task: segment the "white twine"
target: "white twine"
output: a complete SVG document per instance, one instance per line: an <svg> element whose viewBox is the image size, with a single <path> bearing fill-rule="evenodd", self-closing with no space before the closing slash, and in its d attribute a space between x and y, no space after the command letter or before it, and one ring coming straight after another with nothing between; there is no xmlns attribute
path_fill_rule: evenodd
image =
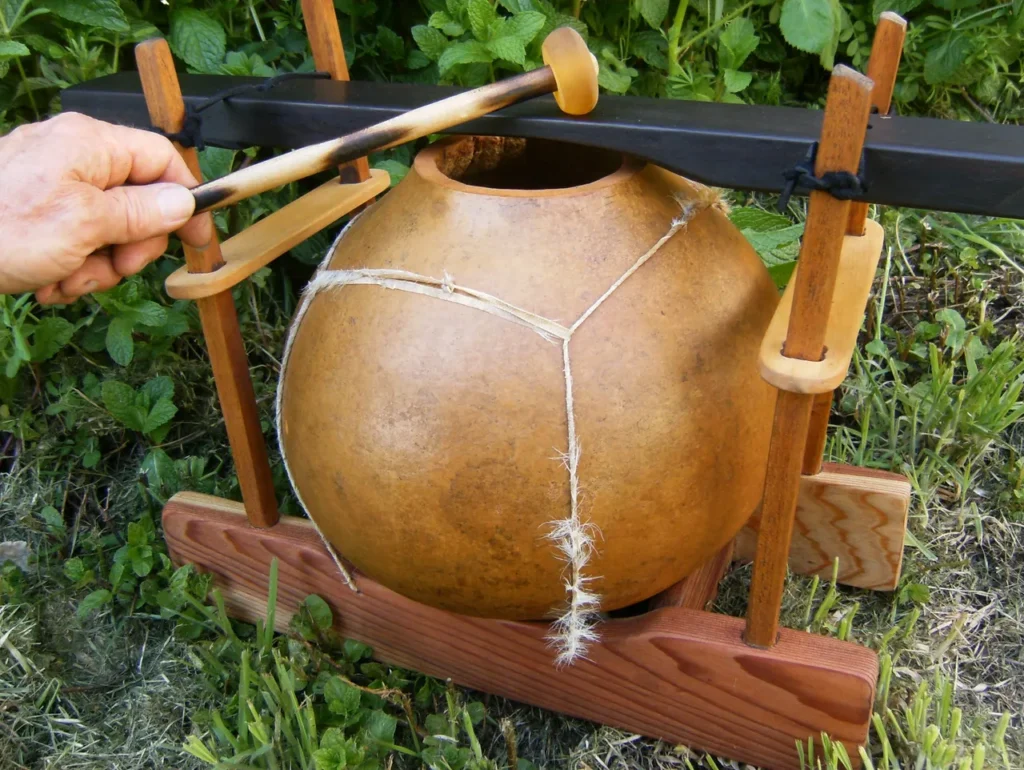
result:
<svg viewBox="0 0 1024 770"><path fill-rule="evenodd" d="M306 287L286 341L281 370L285 371L296 332L313 298L320 292L348 285L371 285L418 294L471 307L528 328L550 342L562 341L567 423L567 451L559 456L569 475L570 511L568 517L551 522L546 536L554 543L567 568L564 583L567 596L566 606L551 626L549 640L556 650L556 665L564 666L586 656L588 645L599 640L597 625L600 615L600 595L588 588L595 578L583 574L595 551L594 536L598 531L595 524L583 520L578 469L581 450L575 422L570 350L570 338L622 284L648 261L681 229L704 209L721 206L716 194L711 189L695 186L699 195L693 200L677 199L682 211L671 222L668 230L642 255L568 328L552 320L545 318L486 293L458 285L445 270L441 279L401 270L385 269L329 270L328 265L342 239L359 216L353 218L340 233L315 274ZM343 563L314 520L310 518L346 583L354 592L359 590ZM300 504L306 508L296 485L281 444L281 454L285 469ZM276 421L280 443L282 390L279 386L276 401Z"/></svg>

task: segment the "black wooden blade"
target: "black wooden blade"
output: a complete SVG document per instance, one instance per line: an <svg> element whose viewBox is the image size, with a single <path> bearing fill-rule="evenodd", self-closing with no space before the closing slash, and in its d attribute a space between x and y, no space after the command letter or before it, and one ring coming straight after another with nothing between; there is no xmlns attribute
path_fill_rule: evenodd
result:
<svg viewBox="0 0 1024 770"><path fill-rule="evenodd" d="M457 127L451 132L550 138L627 152L708 185L779 193L784 185L783 172L801 161L820 130L821 112L809 109L719 104L605 95L589 116L574 119L560 112L551 97L535 98ZM868 190L861 199L886 205L1024 218L1024 127L873 115L865 147L865 168ZM458 89L438 86L295 79L265 92L242 94L203 112L202 134L209 145L298 147L334 138L453 94ZM63 92L62 107L113 122L144 127L150 126L137 74L121 73L73 86ZM185 75L180 79L186 102L194 106L224 88L262 81L250 78Z"/></svg>

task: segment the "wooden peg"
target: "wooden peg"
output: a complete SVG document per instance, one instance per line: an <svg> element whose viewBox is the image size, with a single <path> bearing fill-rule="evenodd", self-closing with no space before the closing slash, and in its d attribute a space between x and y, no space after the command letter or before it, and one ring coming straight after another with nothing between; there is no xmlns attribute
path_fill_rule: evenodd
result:
<svg viewBox="0 0 1024 770"><path fill-rule="evenodd" d="M301 5L315 66L320 71L328 72L333 80L347 82L350 78L335 8L332 0L302 0ZM365 182L371 176L367 159L364 155L338 167L342 183Z"/></svg>
<svg viewBox="0 0 1024 770"><path fill-rule="evenodd" d="M546 38L542 48L546 66L511 78L425 105L380 123L335 139L302 148L253 165L193 189L197 212L221 208L251 196L356 159L371 151L387 149L477 118L524 99L554 92L559 108L572 115L586 114L596 106L598 93L597 79L598 65L581 36L569 27L560 27Z"/></svg>
<svg viewBox="0 0 1024 770"><path fill-rule="evenodd" d="M872 108L884 115L889 111L908 23L896 13L886 11L881 14L875 33L866 75L874 82L871 98ZM802 467L803 475L813 475L821 471L833 396L832 392L818 394L814 400ZM864 233L869 203L856 201L851 203L846 232L850 235L860 235Z"/></svg>
<svg viewBox="0 0 1024 770"><path fill-rule="evenodd" d="M800 479L800 472L814 395L781 391L778 396L769 452L759 534L747 618L745 641L752 646L769 647L775 644ZM827 322L830 314L841 249L849 214L850 201L838 200L825 191L811 192L809 211L801 249L789 325L783 355L812 361L822 359ZM843 65L836 67L831 77L814 171L818 177L829 171L858 172L870 109L872 80Z"/></svg>
<svg viewBox="0 0 1024 770"><path fill-rule="evenodd" d="M237 316L230 290L197 301L199 313L208 349L215 382L248 518L252 526L267 527L277 523L278 514L267 453ZM135 47L136 60L151 121L154 126L168 133L181 130L184 119L185 109L171 53L165 39L152 39L139 44ZM215 233L212 241L203 249L184 246L186 264L190 272L202 273L215 271L224 264ZM178 148L195 178L202 180L197 154L194 148Z"/></svg>

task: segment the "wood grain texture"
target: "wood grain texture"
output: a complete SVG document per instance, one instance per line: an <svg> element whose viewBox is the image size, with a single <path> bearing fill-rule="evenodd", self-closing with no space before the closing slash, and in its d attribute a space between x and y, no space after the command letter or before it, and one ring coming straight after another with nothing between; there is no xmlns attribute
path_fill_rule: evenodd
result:
<svg viewBox="0 0 1024 770"><path fill-rule="evenodd" d="M642 616L605 622L600 629L604 641L592 647L589 658L570 667L555 669L545 624L481 619L452 614L410 601L359 575L360 594L344 587L309 522L287 517L270 531L248 528L241 505L186 492L171 499L164 511L164 531L175 563L192 562L215 575L231 613L250 621L264 616L269 564L273 556L279 559L277 625L282 631L307 594L318 593L333 607L338 633L371 644L378 659L505 697L732 757L767 769L798 770L795 743L825 732L845 743L852 758L866 737L877 673L876 654L854 644L784 629L775 648L768 652L750 648L741 641L742 620L680 608L661 609Z"/></svg>
<svg viewBox="0 0 1024 770"><path fill-rule="evenodd" d="M333 80L348 81L350 77L342 41L335 7L332 0L302 0L301 4L307 35L309 39L315 67L320 71L328 72ZM364 156L339 166L340 177L344 183L356 183L365 181L371 177L367 158Z"/></svg>
<svg viewBox="0 0 1024 770"><path fill-rule="evenodd" d="M171 274L165 282L166 293L177 299L198 299L227 291L295 246L388 189L390 178L386 171L374 170L365 182L345 184L333 179L265 217L223 243L220 249L224 263L216 272L194 273L183 267Z"/></svg>
<svg viewBox="0 0 1024 770"><path fill-rule="evenodd" d="M889 112L906 30L906 21L895 13L887 11L881 14L876 30L866 75L873 81L871 105L882 116ZM832 392L816 395L813 404L801 472L808 476L821 470L832 403ZM850 204L846 234L855 236L864 234L869 203L855 201Z"/></svg>
<svg viewBox="0 0 1024 770"><path fill-rule="evenodd" d="M886 115L890 108L906 33L907 23L903 18L890 11L881 14L876 28L866 74L873 82L871 105L880 115ZM852 202L848 216L847 234L858 235L863 233L869 204L865 202Z"/></svg>
<svg viewBox="0 0 1024 770"><path fill-rule="evenodd" d="M821 471L822 467L834 394L831 392L815 394L813 399L807 437L801 469L801 473L805 476L817 474Z"/></svg>
<svg viewBox="0 0 1024 770"><path fill-rule="evenodd" d="M840 235L841 248L836 263L835 288L826 319L822 324L824 355L819 359L805 359L786 355L782 352L795 311L795 298L800 290L801 262L797 267L781 299L763 339L760 354L760 371L765 380L781 390L806 394L830 393L845 379L855 348L883 245L884 231L877 222L866 222L865 234L860 236Z"/></svg>
<svg viewBox="0 0 1024 770"><path fill-rule="evenodd" d="M799 482L813 396L781 390L777 402L767 468L761 520L747 617L746 642L766 648L776 643L779 611L786 574ZM828 318L830 314L850 201L841 201L822 191L813 191L810 197L807 222L801 246L798 274L793 277L793 300L783 352L784 356L816 362L823 357ZM870 109L871 80L842 65L836 67L831 77L814 171L819 177L829 170L857 173Z"/></svg>
<svg viewBox="0 0 1024 770"><path fill-rule="evenodd" d="M727 571L734 558L735 539L731 541L695 571L668 589L651 598L648 605L651 610L667 607L679 607L697 610L708 610L717 596L719 583Z"/></svg>
<svg viewBox="0 0 1024 770"><path fill-rule="evenodd" d="M834 559L839 558L838 582L849 586L886 591L894 590L899 582L911 489L908 481L899 474L836 464L825 464L820 473L800 478L794 528L788 559L788 567L793 573L831 578ZM752 561L755 554L760 517L756 513L737 537L734 558L739 561Z"/></svg>
<svg viewBox="0 0 1024 770"><path fill-rule="evenodd" d="M236 311L229 291L200 300L197 304L242 495L253 527L268 527L277 521L278 513L268 458ZM185 109L167 40L154 39L139 44L135 50L137 64L151 120L154 126L168 132L181 130ZM218 240L215 234L210 244L202 250L184 246L187 270L197 273L212 273L224 264ZM178 147L195 178L202 180L196 149Z"/></svg>

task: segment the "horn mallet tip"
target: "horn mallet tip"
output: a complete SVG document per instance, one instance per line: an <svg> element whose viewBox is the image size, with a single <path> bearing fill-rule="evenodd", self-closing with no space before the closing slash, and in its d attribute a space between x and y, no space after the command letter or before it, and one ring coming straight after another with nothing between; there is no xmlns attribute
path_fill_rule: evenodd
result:
<svg viewBox="0 0 1024 770"><path fill-rule="evenodd" d="M553 95L560 109L569 115L581 115L589 113L596 106L598 99L598 67L596 59L590 51L582 37L570 27L561 27L550 33L544 41L542 47L543 62L551 69L557 88Z"/></svg>

